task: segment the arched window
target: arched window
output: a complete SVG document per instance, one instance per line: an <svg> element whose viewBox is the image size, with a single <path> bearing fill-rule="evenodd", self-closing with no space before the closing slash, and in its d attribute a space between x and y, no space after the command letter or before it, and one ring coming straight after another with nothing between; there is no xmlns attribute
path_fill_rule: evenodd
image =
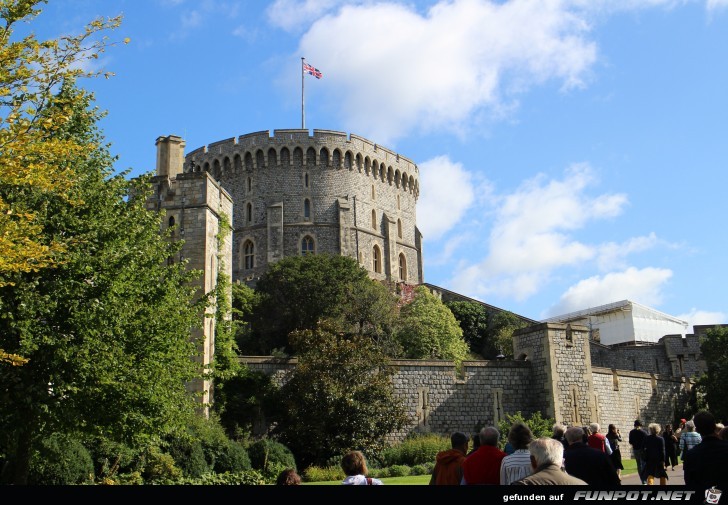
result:
<svg viewBox="0 0 728 505"><path fill-rule="evenodd" d="M251 240L246 240L243 247L244 255L243 260L244 258L244 270L250 270L254 268L255 264L254 245Z"/></svg>
<svg viewBox="0 0 728 505"><path fill-rule="evenodd" d="M402 228L402 224L401 219L398 219L397 222L397 228L398 238L402 239L403 235Z"/></svg>
<svg viewBox="0 0 728 505"><path fill-rule="evenodd" d="M304 217L306 220L310 220L311 216L311 204L309 199L305 199L304 202Z"/></svg>
<svg viewBox="0 0 728 505"><path fill-rule="evenodd" d="M400 252L399 259L399 278L402 282L407 280L407 272L406 259L404 254Z"/></svg>
<svg viewBox="0 0 728 505"><path fill-rule="evenodd" d="M310 254L315 254L314 243L313 238L307 235L302 239L301 246L301 255Z"/></svg>
<svg viewBox="0 0 728 505"><path fill-rule="evenodd" d="M376 212L373 208L371 212L372 224L372 228L376 230L377 228L377 217Z"/></svg>
<svg viewBox="0 0 728 505"><path fill-rule="evenodd" d="M373 248L373 253L372 257L373 261L373 271L376 273L381 273L382 270L381 265L381 252L378 246L376 244Z"/></svg>
<svg viewBox="0 0 728 505"><path fill-rule="evenodd" d="M252 203L247 203L246 208L246 221L248 224L252 224L253 218L253 208Z"/></svg>

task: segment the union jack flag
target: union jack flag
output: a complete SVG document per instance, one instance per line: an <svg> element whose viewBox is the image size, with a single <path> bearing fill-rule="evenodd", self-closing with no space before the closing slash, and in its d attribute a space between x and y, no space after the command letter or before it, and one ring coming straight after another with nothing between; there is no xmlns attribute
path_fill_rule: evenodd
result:
<svg viewBox="0 0 728 505"><path fill-rule="evenodd" d="M304 62L303 63L303 71L308 74L312 75L318 79L321 79L323 76L322 72L320 71L316 68Z"/></svg>

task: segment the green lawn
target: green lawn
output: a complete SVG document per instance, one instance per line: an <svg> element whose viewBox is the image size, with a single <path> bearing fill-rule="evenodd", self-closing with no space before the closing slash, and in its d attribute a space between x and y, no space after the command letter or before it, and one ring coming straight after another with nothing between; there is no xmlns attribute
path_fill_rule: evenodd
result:
<svg viewBox="0 0 728 505"><path fill-rule="evenodd" d="M394 477L381 479L385 485L429 485L430 475L420 475L418 476ZM621 475L627 475L636 473L636 461L633 459L623 459L622 461L624 468ZM303 483L303 485L339 485L341 481L335 481L315 482Z"/></svg>

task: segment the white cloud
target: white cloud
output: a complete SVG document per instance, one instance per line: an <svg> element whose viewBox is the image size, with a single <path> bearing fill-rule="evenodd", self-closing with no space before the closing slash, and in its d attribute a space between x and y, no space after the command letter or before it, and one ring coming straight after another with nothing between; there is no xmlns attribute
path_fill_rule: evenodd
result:
<svg viewBox="0 0 728 505"><path fill-rule="evenodd" d="M707 2L706 6L709 11L726 8L728 8L728 0L707 0Z"/></svg>
<svg viewBox="0 0 728 505"><path fill-rule="evenodd" d="M277 0L267 8L266 12L270 23L283 29L289 31L300 31L306 29L310 23L341 4L348 3L344 0Z"/></svg>
<svg viewBox="0 0 728 505"><path fill-rule="evenodd" d="M646 251L656 246L660 241L654 233L650 233L648 236L636 237L631 238L621 243L616 243L612 242L601 245L598 252L598 263L600 270L605 271L617 268L626 268L624 262L626 257L637 252L641 252Z"/></svg>
<svg viewBox="0 0 728 505"><path fill-rule="evenodd" d="M425 240L437 240L459 222L474 201L473 176L463 168L461 164L452 162L447 156L440 156L419 164L421 197L417 205L417 220Z"/></svg>
<svg viewBox="0 0 728 505"><path fill-rule="evenodd" d="M722 312L714 311L714 312L699 310L695 308L692 308L689 313L674 316L688 322L688 332L693 332L693 325L701 325L724 324L728 322L728 314Z"/></svg>
<svg viewBox="0 0 728 505"><path fill-rule="evenodd" d="M596 60L596 45L588 39L589 26L583 19L568 10L562 2L537 2L518 0L502 3L484 0L444 0L435 4L423 15L410 6L393 3L343 5L335 12L318 19L302 37L298 52L324 73L325 89L333 95L326 101L335 104L346 127L387 144L407 132L419 129L424 131L442 129L461 132L470 121L485 113L501 110L510 106L518 95L532 86L549 81L559 82L565 90L583 85L591 66ZM386 111L387 121L381 120Z"/></svg>
<svg viewBox="0 0 728 505"><path fill-rule="evenodd" d="M649 267L641 269L631 267L621 272L614 272L601 276L596 276L585 279L570 287L560 298L559 302L549 309L547 317L554 316L622 300L627 299L649 306L658 306L662 301L662 289L672 275L672 271L668 269L655 268Z"/></svg>
<svg viewBox="0 0 728 505"><path fill-rule="evenodd" d="M488 249L483 260L460 271L453 281L455 290L475 296L498 295L523 300L542 289L554 270L564 267L581 265L597 258L600 252L600 246L584 243L573 236L574 232L583 228L593 221L620 215L628 200L624 194L604 194L593 196L587 195L587 189L596 182L596 176L587 164L577 164L567 170L563 180L547 180L542 174L524 182L516 191L499 199L487 244Z"/></svg>

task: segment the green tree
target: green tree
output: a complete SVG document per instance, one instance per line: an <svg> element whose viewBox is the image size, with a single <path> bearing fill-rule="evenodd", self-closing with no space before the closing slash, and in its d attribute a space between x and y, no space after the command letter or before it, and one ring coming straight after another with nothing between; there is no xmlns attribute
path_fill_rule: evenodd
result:
<svg viewBox="0 0 728 505"><path fill-rule="evenodd" d="M259 299L251 318L252 336L241 351L256 354L266 354L279 350L290 355L292 348L288 342L288 334L295 330L314 329L322 319L336 321L342 325L358 325L358 332L379 334L389 323L395 300L386 292L372 286L373 281L368 277L367 272L351 258L339 255L321 254L288 257L271 265L255 286ZM371 304L361 304L358 296L366 296ZM378 296L385 297L381 303L370 301ZM387 300L392 302L391 306L387 304Z"/></svg>
<svg viewBox="0 0 728 505"><path fill-rule="evenodd" d="M698 383L699 388L704 391L707 404L710 411L717 419L724 422L728 422L728 328L721 326L717 326L707 331L701 343L701 353L705 358L707 366L707 371Z"/></svg>
<svg viewBox="0 0 728 505"><path fill-rule="evenodd" d="M320 328L292 333L292 343L297 353L298 362L281 388L278 398L282 410L273 434L295 453L300 469L312 464L325 465L331 457L340 457L346 450L359 449L370 455L378 453L386 447L384 436L403 427L408 420L404 408L394 395L391 377L395 370L388 366L388 357L367 337L343 334L323 324Z"/></svg>
<svg viewBox="0 0 728 505"><path fill-rule="evenodd" d="M555 420L551 418L544 418L539 411L533 413L527 418L519 411L513 414L506 414L504 419L500 420L497 427L500 433L500 447L504 447L508 440L508 435L511 428L515 423L519 422L528 426L532 433L534 438L551 437L553 427Z"/></svg>
<svg viewBox="0 0 728 505"><path fill-rule="evenodd" d="M463 338L467 343L471 352L478 354L487 359L495 357L498 353L494 343L488 339L488 325L489 315L488 311L482 304L471 301L455 301L444 303L451 311L458 322L463 332Z"/></svg>
<svg viewBox="0 0 728 505"><path fill-rule="evenodd" d="M118 26L121 18L98 19L89 24L81 35L66 35L59 39L40 41L32 34L22 38L13 37L17 24L31 22L41 10L37 7L47 0L0 0L0 18L3 22L0 31L0 186L26 190L63 199L77 181L69 163L89 147L78 143L72 138L52 135L53 129L64 127L70 119L68 108L58 106L53 91L64 80L80 77L93 77L101 74L83 70L83 60L97 59L111 43L106 37L96 38L100 33ZM0 286L12 281L7 277L16 272L36 271L60 260L57 255L65 249L67 237L45 233L33 209L20 200L8 201L0 194ZM7 352L0 347L0 361L21 367L26 361L23 356Z"/></svg>
<svg viewBox="0 0 728 505"><path fill-rule="evenodd" d="M101 437L137 448L160 436L185 426L196 404L184 385L199 373L192 359L196 347L189 337L190 328L200 325L204 299L193 303L195 294L190 283L194 275L185 265L166 262L180 247L160 234L161 215L145 210L145 199L151 189L146 178L131 181L112 171L113 160L96 125L102 113L91 107L91 97L66 80L53 105L67 111L69 119L60 124L47 124L47 136L70 140L85 147L72 158L57 161L73 172L75 183L64 196L12 185L0 186L0 197L11 205L32 209L46 241L62 236L65 246L55 263L38 270L16 272L7 277L10 281L0 288L0 348L28 359L22 367L0 362L0 453L5 453L15 469L11 480L19 485L27 482L31 457L41 440L53 433ZM39 113L40 124L54 112Z"/></svg>
<svg viewBox="0 0 728 505"><path fill-rule="evenodd" d="M400 309L400 329L397 336L407 358L420 359L446 359L460 362L468 357L468 345L463 338L463 332L451 311L434 295L425 286L418 286L415 291L414 299Z"/></svg>
<svg viewBox="0 0 728 505"><path fill-rule="evenodd" d="M530 324L528 323L515 314L509 311L503 311L492 314L489 318L487 340L492 343L493 347L509 359L513 359L513 333L518 329L524 328Z"/></svg>

